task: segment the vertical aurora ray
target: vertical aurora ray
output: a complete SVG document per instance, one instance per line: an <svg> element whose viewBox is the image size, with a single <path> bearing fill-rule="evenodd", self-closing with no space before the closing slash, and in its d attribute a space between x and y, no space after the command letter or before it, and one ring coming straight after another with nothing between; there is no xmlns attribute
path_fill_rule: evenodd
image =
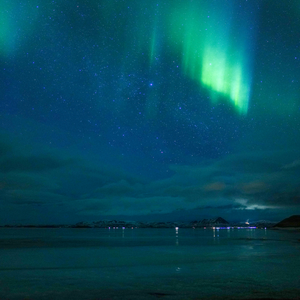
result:
<svg viewBox="0 0 300 300"><path fill-rule="evenodd" d="M235 3L230 3L226 1L203 1L199 4L190 3L189 7L175 7L172 14L171 25L171 33L173 41L177 44L182 43L182 62L184 74L194 80L198 81L201 85L209 90L212 102L218 102L220 98L227 98L235 107L240 114L247 114L251 85L251 60L248 49L252 42L247 28L247 19L251 12Z"/></svg>
<svg viewBox="0 0 300 300"><path fill-rule="evenodd" d="M160 48L161 40L160 42L161 37L159 33L163 31L163 25L160 6L160 2L156 2L155 6L150 2L149 8L150 7L149 11L151 12L151 22L149 22L150 27L152 31L150 37L150 43L149 53L150 67L152 67L155 62L160 54L161 49ZM145 35L145 30L144 33Z"/></svg>
<svg viewBox="0 0 300 300"><path fill-rule="evenodd" d="M157 29L155 28L154 27L152 34L151 42L150 51L150 66L151 66L155 58L156 46Z"/></svg>
<svg viewBox="0 0 300 300"><path fill-rule="evenodd" d="M6 55L12 47L13 46L12 27L12 22L10 17L10 7L7 3L3 3L3 7L0 11L0 55Z"/></svg>
<svg viewBox="0 0 300 300"><path fill-rule="evenodd" d="M22 2L3 0L5 1L1 1L0 18L0 56L8 56L15 53L22 44L31 37L30 33L34 28L35 22L38 16L39 12L39 6L34 5L33 1Z"/></svg>

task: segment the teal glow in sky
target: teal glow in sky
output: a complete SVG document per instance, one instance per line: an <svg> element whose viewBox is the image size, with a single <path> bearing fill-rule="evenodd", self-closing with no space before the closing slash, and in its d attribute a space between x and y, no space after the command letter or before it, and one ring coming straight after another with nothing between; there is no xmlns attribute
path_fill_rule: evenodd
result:
<svg viewBox="0 0 300 300"><path fill-rule="evenodd" d="M250 97L252 70L250 66L254 46L253 43L253 28L255 17L255 13L249 5L243 2L235 4L229 1L219 1L217 8L215 2L207 1L196 2L192 2L185 6L177 6L172 13L171 26L172 36L174 36L176 44L182 43L182 62L185 74L209 90L212 102L216 103L220 98L224 97L230 101L236 108L239 113L246 114Z"/></svg>
<svg viewBox="0 0 300 300"><path fill-rule="evenodd" d="M0 20L0 55L5 57L10 55L14 55L16 51L20 49L25 42L26 45L26 40L36 25L36 20L38 13L38 7L34 5L33 1L21 2L5 0L1 1Z"/></svg>
<svg viewBox="0 0 300 300"><path fill-rule="evenodd" d="M300 112L299 1L247 0L155 1L88 0L43 2L39 0L4 0L0 16L0 139L0 222L7 223L72 222L105 218L190 220L221 216L227 220L268 219L279 220L299 211L300 199L300 152Z"/></svg>

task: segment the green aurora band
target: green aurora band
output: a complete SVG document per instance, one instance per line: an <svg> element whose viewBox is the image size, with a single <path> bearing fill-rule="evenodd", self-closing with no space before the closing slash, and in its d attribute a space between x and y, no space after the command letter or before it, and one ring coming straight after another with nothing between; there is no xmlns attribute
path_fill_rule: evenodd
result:
<svg viewBox="0 0 300 300"><path fill-rule="evenodd" d="M210 0L188 1L179 0L159 1L153 2L152 0L138 1L131 5L120 1L112 4L110 0L103 0L102 6L98 7L96 2L90 1L89 5L99 10L100 19L109 31L112 17L117 16L123 30L112 32L116 40L124 41L123 58L120 63L121 74L127 74L137 64L141 65L147 55L149 70L144 71L150 73L153 78L158 76L161 67L160 63L165 55L170 56L175 61L181 56L182 73L190 79L199 83L201 87L207 89L213 104L225 99L230 101L242 116L247 113L251 88L251 52L253 34L250 30L252 18L250 4L244 1ZM0 13L0 56L5 57L12 55L22 47L33 36L38 24L37 19L45 15L51 15L56 7L51 4L37 6L35 1L20 2L4 0L3 9ZM147 107L153 107L157 101L157 93L151 90L148 100ZM153 109L150 109L149 116L154 114ZM121 88L125 83L122 78Z"/></svg>
<svg viewBox="0 0 300 300"><path fill-rule="evenodd" d="M35 26L36 22L39 12L39 8L33 1L29 1L21 3L17 1L11 0L1 0L0 19L0 57L7 57L12 56L20 49L22 44L31 37L32 32Z"/></svg>
<svg viewBox="0 0 300 300"><path fill-rule="evenodd" d="M212 4L208 1L200 1L196 3L190 2L189 6L180 4L174 5L172 13L170 17L170 30L173 42L177 45L181 45L182 59L182 63L185 75L198 82L205 88L209 90L211 100L214 104L224 97L232 103L240 114L247 114L251 85L251 72L249 52L248 47L252 44L251 40L252 32L248 32L247 26L249 27L247 20L251 12L244 7L236 6L233 2L223 1L225 2L217 1L217 6L214 0ZM239 18L235 17L234 12L238 13Z"/></svg>

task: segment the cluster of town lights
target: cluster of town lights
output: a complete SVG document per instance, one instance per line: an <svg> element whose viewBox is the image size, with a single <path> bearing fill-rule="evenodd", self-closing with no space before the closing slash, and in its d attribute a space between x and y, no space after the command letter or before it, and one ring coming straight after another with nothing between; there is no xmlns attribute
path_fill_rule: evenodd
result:
<svg viewBox="0 0 300 300"><path fill-rule="evenodd" d="M249 227L208 227L210 230L210 228L214 230L227 229L227 230L232 229L257 229L257 227L255 226L251 226ZM119 229L119 227L108 227L108 229ZM178 231L179 227L175 227L175 230ZM133 229L135 228L139 228L137 227L130 227L129 228ZM125 227L121 227L123 230L127 228ZM203 227L203 229L207 229L207 227ZM193 227L193 229L196 229L196 227ZM265 226L264 229L267 229Z"/></svg>

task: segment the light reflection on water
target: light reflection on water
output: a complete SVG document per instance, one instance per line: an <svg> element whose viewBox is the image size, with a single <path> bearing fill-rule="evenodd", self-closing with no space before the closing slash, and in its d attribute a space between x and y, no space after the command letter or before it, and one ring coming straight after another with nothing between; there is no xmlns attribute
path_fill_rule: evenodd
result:
<svg viewBox="0 0 300 300"><path fill-rule="evenodd" d="M179 246L179 238L178 229L180 228L176 227L175 229L176 241L176 246Z"/></svg>
<svg viewBox="0 0 300 300"><path fill-rule="evenodd" d="M213 227L213 240L215 244L219 244L219 230L221 229Z"/></svg>
<svg viewBox="0 0 300 300"><path fill-rule="evenodd" d="M168 293L179 295L167 299L195 299L220 295L222 291L226 291L228 297L242 298L245 294L253 296L253 285L260 298L270 298L269 290L278 298L283 294L292 298L299 288L298 271L300 267L299 248L300 233L283 232L261 229L222 229L218 228L176 229L120 229L47 229L43 230L25 229L0 230L0 241L2 241L0 267L0 299L18 300L27 298L35 300L66 299L97 299L105 292L108 299L147 299L147 292ZM69 294L75 287L79 295ZM49 295L48 299L42 295ZM155 296L149 296L149 300Z"/></svg>

